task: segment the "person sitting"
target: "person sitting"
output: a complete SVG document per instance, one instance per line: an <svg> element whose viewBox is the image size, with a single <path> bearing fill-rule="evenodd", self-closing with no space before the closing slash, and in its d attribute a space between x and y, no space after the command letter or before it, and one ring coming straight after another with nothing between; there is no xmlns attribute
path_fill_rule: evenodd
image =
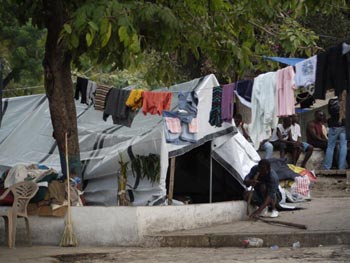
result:
<svg viewBox="0 0 350 263"><path fill-rule="evenodd" d="M307 126L306 135L307 139L307 143L313 146L314 147L320 148L326 152L328 141L325 135L324 135L322 126L323 126L324 115L325 115L323 111L319 110L317 110L314 116L314 120L310 121Z"/></svg>
<svg viewBox="0 0 350 263"><path fill-rule="evenodd" d="M290 117L283 117L282 122L282 124L278 124L276 129L275 129L273 133L270 141L274 147L274 149L276 149L280 151L280 158L283 159L285 158L285 153L287 152L291 152L292 154L292 163L295 165L298 158L299 158L300 152L299 143L294 141L293 140L291 134L291 121Z"/></svg>
<svg viewBox="0 0 350 263"><path fill-rule="evenodd" d="M241 114L237 113L236 115L235 113L234 121L238 131L243 135L248 142L251 142L251 138L250 138L248 130L248 126L247 124L243 122L243 118Z"/></svg>
<svg viewBox="0 0 350 263"><path fill-rule="evenodd" d="M253 192L246 191L244 197L247 202L251 194L253 203L254 204L260 206L249 216L253 217L257 217L269 206L271 206L272 210L270 217L278 217L279 214L276 208L277 194L279 183L279 179L275 171L271 169L270 162L266 159L261 159L258 164L252 167L249 173L245 176L244 180L244 184L248 187L252 186L254 188Z"/></svg>
<svg viewBox="0 0 350 263"><path fill-rule="evenodd" d="M327 170L331 169L333 160L334 152L336 145L338 139L339 141L339 145L338 162L338 170L345 170L346 168L347 144L345 126L345 119L339 120L339 114L340 106L338 100L330 100L328 105L328 109L330 116L328 120L328 142L323 168Z"/></svg>
<svg viewBox="0 0 350 263"><path fill-rule="evenodd" d="M249 129L248 124L244 123L242 119L243 119L241 114L237 113L234 118L234 121L238 131L246 138L246 140L252 144L253 144L251 139L249 135ZM269 139L265 139L267 140L264 140L260 143L259 150L261 150L265 152L265 159L268 159L272 157L273 150L273 146L269 141Z"/></svg>
<svg viewBox="0 0 350 263"><path fill-rule="evenodd" d="M298 115L294 114L291 117L291 132L292 140L299 144L300 149L305 153L305 155L304 159L301 164L301 167L305 168L307 162L311 156L313 152L314 147L306 142L301 142L301 131L300 126L298 123Z"/></svg>

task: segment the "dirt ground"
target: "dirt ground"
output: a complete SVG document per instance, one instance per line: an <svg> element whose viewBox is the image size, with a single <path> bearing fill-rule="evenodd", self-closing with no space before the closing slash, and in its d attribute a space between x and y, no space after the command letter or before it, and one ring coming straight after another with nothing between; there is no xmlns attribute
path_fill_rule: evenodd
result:
<svg viewBox="0 0 350 263"><path fill-rule="evenodd" d="M325 176L323 175L318 177L316 181L311 187L311 197L317 198L330 197L350 197L350 181L348 185L347 183L347 179L345 175L341 176L342 175L333 175Z"/></svg>

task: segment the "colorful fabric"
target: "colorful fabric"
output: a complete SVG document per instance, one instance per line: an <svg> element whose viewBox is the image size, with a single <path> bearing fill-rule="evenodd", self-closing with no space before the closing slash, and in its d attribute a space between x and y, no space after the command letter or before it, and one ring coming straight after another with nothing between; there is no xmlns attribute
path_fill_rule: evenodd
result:
<svg viewBox="0 0 350 263"><path fill-rule="evenodd" d="M168 129L171 133L180 133L181 131L181 124L180 119L176 118L168 117L164 117L166 124L166 125Z"/></svg>
<svg viewBox="0 0 350 263"><path fill-rule="evenodd" d="M134 111L142 107L143 101L143 96L142 98L143 90L141 89L133 89L130 94L126 102L126 106L130 107Z"/></svg>
<svg viewBox="0 0 350 263"><path fill-rule="evenodd" d="M221 127L222 123L221 115L221 111L222 93L222 87L220 86L218 86L213 88L212 102L212 106L211 108L209 122L211 125L212 126Z"/></svg>
<svg viewBox="0 0 350 263"><path fill-rule="evenodd" d="M105 103L106 97L111 88L112 87L101 85L97 85L95 95L95 110L97 110L104 111L105 107Z"/></svg>
<svg viewBox="0 0 350 263"><path fill-rule="evenodd" d="M295 74L292 66L289 66L285 68L277 71L276 78L277 100L277 116L286 116L290 115L295 114L295 108L294 89L295 91L294 78Z"/></svg>
<svg viewBox="0 0 350 263"><path fill-rule="evenodd" d="M310 195L310 187L309 189L310 182L309 178L306 176L297 176L295 179L295 184L293 184L292 189L292 193L295 192L300 194L304 196L305 197L309 197Z"/></svg>
<svg viewBox="0 0 350 263"><path fill-rule="evenodd" d="M197 133L198 131L198 120L197 118L193 118L191 122L191 123L188 124L190 134L191 133Z"/></svg>
<svg viewBox="0 0 350 263"><path fill-rule="evenodd" d="M168 92L156 92L144 91L143 94L143 103L142 110L145 116L148 113L155 115L155 114L162 115L163 110L170 110L171 103L172 97L172 93Z"/></svg>

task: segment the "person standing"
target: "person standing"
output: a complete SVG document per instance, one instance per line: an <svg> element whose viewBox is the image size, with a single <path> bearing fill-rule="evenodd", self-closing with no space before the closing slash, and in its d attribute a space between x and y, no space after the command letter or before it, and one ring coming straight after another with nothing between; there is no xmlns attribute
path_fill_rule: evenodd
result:
<svg viewBox="0 0 350 263"><path fill-rule="evenodd" d="M327 146L325 160L323 165L324 169L328 170L332 168L332 164L334 152L336 145L338 139L339 141L338 167L339 170L345 170L346 168L347 144L345 126L345 119L339 120L339 114L340 106L338 100L330 100L328 104L328 109L330 116L328 120L328 144Z"/></svg>
<svg viewBox="0 0 350 263"><path fill-rule="evenodd" d="M296 142L299 146L300 148L305 154L304 160L302 162L301 167L305 168L307 162L311 156L313 152L314 147L306 142L301 142L301 131L300 126L298 122L298 116L297 114L293 114L291 117L291 132L292 140ZM296 161L297 162L298 158Z"/></svg>

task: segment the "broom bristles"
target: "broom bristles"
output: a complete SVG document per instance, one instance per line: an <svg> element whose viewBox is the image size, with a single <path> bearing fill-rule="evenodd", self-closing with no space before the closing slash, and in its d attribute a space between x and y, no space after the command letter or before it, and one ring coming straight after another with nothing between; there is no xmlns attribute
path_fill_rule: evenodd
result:
<svg viewBox="0 0 350 263"><path fill-rule="evenodd" d="M73 231L73 227L71 217L71 206L70 201L71 203L70 196L70 176L68 154L68 137L66 132L65 136L66 164L67 180L66 178L67 184L67 194L68 208L67 219L65 223L65 227L64 232L61 239L60 246L65 247L70 247L77 246L78 242L75 235Z"/></svg>
<svg viewBox="0 0 350 263"><path fill-rule="evenodd" d="M72 224L66 224L64 231L64 232L61 239L60 246L65 247L74 247L78 245L78 242L74 233Z"/></svg>

